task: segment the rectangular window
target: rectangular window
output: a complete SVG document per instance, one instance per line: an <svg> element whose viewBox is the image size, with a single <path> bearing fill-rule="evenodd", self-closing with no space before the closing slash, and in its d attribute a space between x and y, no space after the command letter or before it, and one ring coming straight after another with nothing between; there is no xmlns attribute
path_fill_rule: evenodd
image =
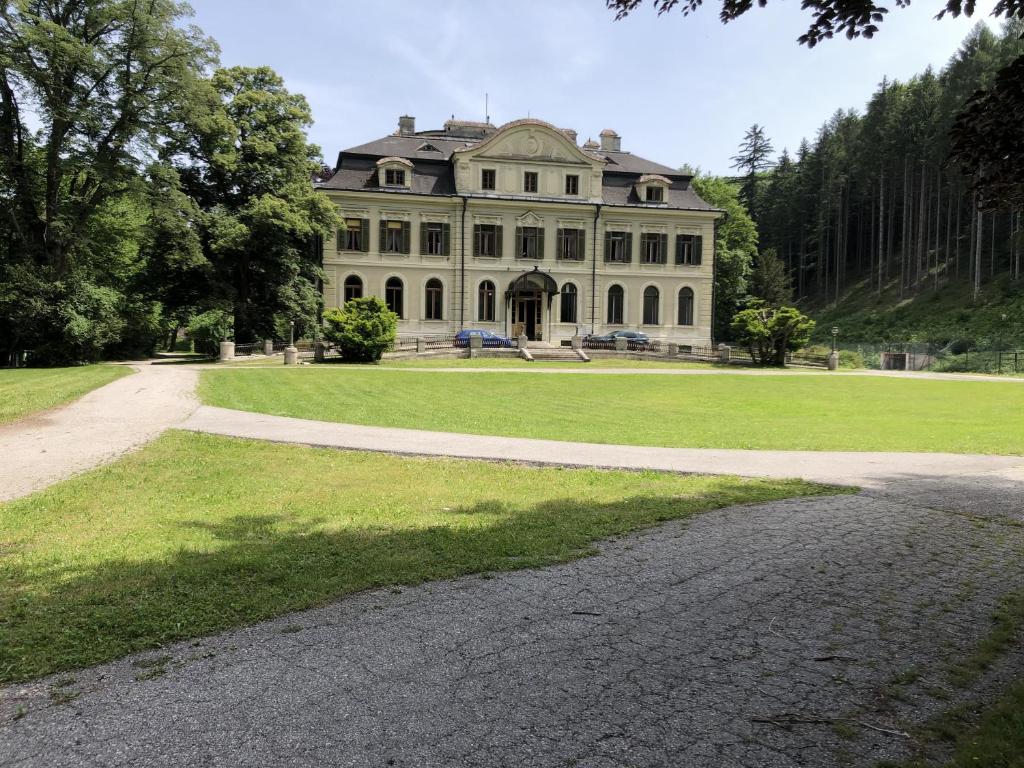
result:
<svg viewBox="0 0 1024 768"><path fill-rule="evenodd" d="M367 250L364 248L362 219L350 218L345 218L345 224L346 228L340 239L343 250L356 251Z"/></svg>
<svg viewBox="0 0 1024 768"><path fill-rule="evenodd" d="M646 201L651 202L663 202L663 188L659 186L648 186L646 189Z"/></svg>
<svg viewBox="0 0 1024 768"><path fill-rule="evenodd" d="M474 255L485 257L501 257L501 229L500 225L488 224L477 224L474 228Z"/></svg>
<svg viewBox="0 0 1024 768"><path fill-rule="evenodd" d="M565 195L579 195L579 175L567 175L565 181Z"/></svg>
<svg viewBox="0 0 1024 768"><path fill-rule="evenodd" d="M641 236L641 262L645 264L666 264L665 244L667 240L667 235L655 233L643 233Z"/></svg>
<svg viewBox="0 0 1024 768"><path fill-rule="evenodd" d="M676 248L675 263L678 265L684 265L699 266L701 262L702 237L698 235L677 235L676 240Z"/></svg>
<svg viewBox="0 0 1024 768"><path fill-rule="evenodd" d="M483 169L481 172L481 188L484 190L496 190L496 170L492 169Z"/></svg>
<svg viewBox="0 0 1024 768"><path fill-rule="evenodd" d="M409 253L409 222L399 221L381 221L381 234L380 251L383 253Z"/></svg>
<svg viewBox="0 0 1024 768"><path fill-rule="evenodd" d="M631 233L625 232L613 231L606 233L605 261L619 263L627 263L631 261Z"/></svg>
<svg viewBox="0 0 1024 768"><path fill-rule="evenodd" d="M386 169L385 174L385 184L389 186L405 186L405 171L397 169Z"/></svg>
<svg viewBox="0 0 1024 768"><path fill-rule="evenodd" d="M557 258L561 260L578 261L584 260L584 230L576 229L559 229L557 234L558 240L558 245Z"/></svg>
<svg viewBox="0 0 1024 768"><path fill-rule="evenodd" d="M536 193L538 190L538 176L537 172L524 172L524 192L531 193Z"/></svg>
<svg viewBox="0 0 1024 768"><path fill-rule="evenodd" d="M519 227L517 230L517 240L516 257L524 259L543 259L543 229L539 227Z"/></svg>
<svg viewBox="0 0 1024 768"><path fill-rule="evenodd" d="M425 225L426 227L426 244L425 253L428 255L443 255L444 251L443 236L443 225L439 223L429 223Z"/></svg>

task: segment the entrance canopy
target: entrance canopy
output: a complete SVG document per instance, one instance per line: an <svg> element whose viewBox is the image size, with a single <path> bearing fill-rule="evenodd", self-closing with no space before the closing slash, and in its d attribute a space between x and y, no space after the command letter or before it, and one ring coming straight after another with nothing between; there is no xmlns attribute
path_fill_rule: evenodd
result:
<svg viewBox="0 0 1024 768"><path fill-rule="evenodd" d="M538 292L547 292L549 302L559 291L557 283L550 274L539 270L539 266L534 266L533 270L522 273L511 282L506 292L506 299L522 294L532 294Z"/></svg>

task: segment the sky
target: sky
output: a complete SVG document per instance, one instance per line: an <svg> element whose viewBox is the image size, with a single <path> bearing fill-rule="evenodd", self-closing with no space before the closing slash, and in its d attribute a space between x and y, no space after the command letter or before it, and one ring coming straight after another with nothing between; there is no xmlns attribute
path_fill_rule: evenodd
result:
<svg viewBox="0 0 1024 768"><path fill-rule="evenodd" d="M393 133L401 114L415 115L417 130L441 128L447 118L484 120L486 93L491 121L498 125L527 115L578 131L580 143L610 127L622 136L622 149L674 167L684 164L725 175L746 129L755 122L764 126L776 150L795 149L803 136L812 140L819 126L838 109L861 109L883 76L905 80L930 65L939 68L956 52L964 36L980 21L999 27L988 15L995 0L979 0L974 18L933 20L940 4L934 0L917 0L907 9L893 8L874 39L828 39L811 50L795 42L811 21L797 0L775 0L723 26L713 0L688 18L678 11L658 17L649 0L624 21L616 21L602 0L253 0L192 0L196 23L220 43L222 65L271 66L284 77L288 89L305 94L315 116L309 139L320 146L327 163L334 166L338 151Z"/></svg>

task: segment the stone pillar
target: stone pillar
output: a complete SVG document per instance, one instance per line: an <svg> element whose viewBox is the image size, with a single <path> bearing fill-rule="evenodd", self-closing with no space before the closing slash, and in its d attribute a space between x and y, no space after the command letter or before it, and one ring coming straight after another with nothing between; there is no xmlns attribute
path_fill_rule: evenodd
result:
<svg viewBox="0 0 1024 768"><path fill-rule="evenodd" d="M518 349L526 349L528 344L528 338L525 334L521 334L517 339Z"/></svg>
<svg viewBox="0 0 1024 768"><path fill-rule="evenodd" d="M265 356L272 356L274 343L272 339L266 339L263 343L263 350Z"/></svg>
<svg viewBox="0 0 1024 768"><path fill-rule="evenodd" d="M296 347L292 346L287 346L284 351L284 365L295 365L298 363L297 354L298 351Z"/></svg>
<svg viewBox="0 0 1024 768"><path fill-rule="evenodd" d="M828 360L827 366L829 371L834 371L838 370L839 366L839 351L835 351L830 353Z"/></svg>
<svg viewBox="0 0 1024 768"><path fill-rule="evenodd" d="M615 351L619 352L623 352L627 351L628 347L628 343L626 338L622 337L616 337L614 341Z"/></svg>
<svg viewBox="0 0 1024 768"><path fill-rule="evenodd" d="M582 349L582 336L576 335L571 338L571 348L574 350L578 350Z"/></svg>
<svg viewBox="0 0 1024 768"><path fill-rule="evenodd" d="M679 352L679 345L676 343L668 343L667 348L667 352L668 356L673 357L678 356Z"/></svg>
<svg viewBox="0 0 1024 768"><path fill-rule="evenodd" d="M731 359L731 347L721 342L718 347L719 359L719 363L729 363Z"/></svg>
<svg viewBox="0 0 1024 768"><path fill-rule="evenodd" d="M416 342L416 350L417 354L423 354L426 350L426 340L420 337L417 337Z"/></svg>
<svg viewBox="0 0 1024 768"><path fill-rule="evenodd" d="M322 341L316 341L314 348L314 362L323 362L325 358L326 346Z"/></svg>
<svg viewBox="0 0 1024 768"><path fill-rule="evenodd" d="M229 361L234 359L235 355L235 343L232 341L221 341L219 348L219 361Z"/></svg>
<svg viewBox="0 0 1024 768"><path fill-rule="evenodd" d="M479 351L483 349L483 337L476 335L470 335L469 340L469 357L474 358L479 355Z"/></svg>

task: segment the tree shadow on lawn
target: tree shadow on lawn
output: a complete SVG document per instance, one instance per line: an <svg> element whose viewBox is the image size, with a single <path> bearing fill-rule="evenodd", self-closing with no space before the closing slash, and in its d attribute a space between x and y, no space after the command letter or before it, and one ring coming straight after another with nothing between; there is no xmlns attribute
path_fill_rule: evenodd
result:
<svg viewBox="0 0 1024 768"><path fill-rule="evenodd" d="M253 514L213 522L196 519L178 523L187 528L203 528L218 544L202 552L184 548L165 559L136 561L124 559L62 565L0 561L0 683L28 679L114 659L136 651L210 633L316 605L360 590L389 585L407 585L473 573L545 566L592 554L597 540L703 511L743 503L841 491L794 481L789 483L724 479L690 495L638 496L600 505L571 498L546 501L527 508L495 499L446 512L459 518L455 524L403 529L384 527L331 528L332 520L321 518L300 520L284 514Z"/></svg>

